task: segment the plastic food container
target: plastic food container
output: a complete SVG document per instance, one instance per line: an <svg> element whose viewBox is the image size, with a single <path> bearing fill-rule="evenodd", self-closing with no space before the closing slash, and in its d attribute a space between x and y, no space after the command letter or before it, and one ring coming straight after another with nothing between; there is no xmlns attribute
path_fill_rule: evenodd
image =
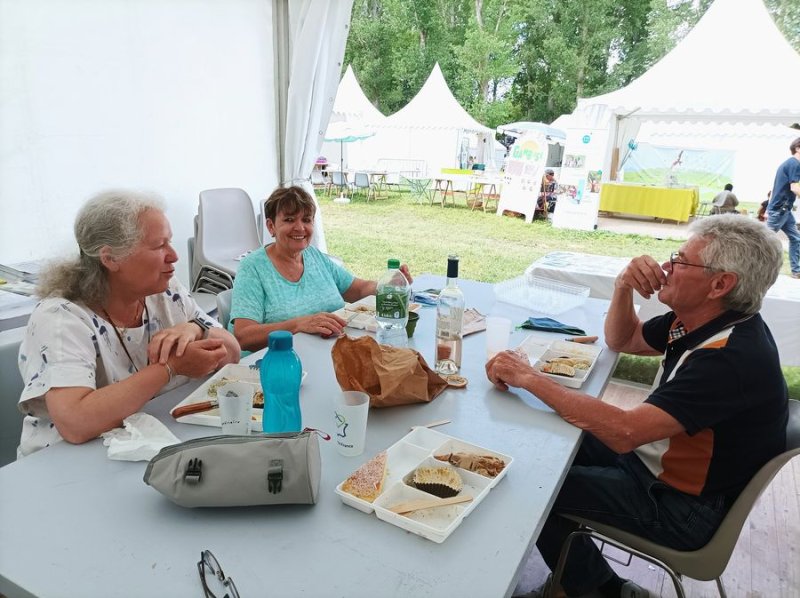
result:
<svg viewBox="0 0 800 598"><path fill-rule="evenodd" d="M379 519L438 543L443 542L477 506L506 474L513 461L512 457L475 445L424 427L415 429L387 449L387 475L382 492L372 504L341 490L343 482L335 488L343 503L369 514L374 513ZM417 488L410 484L411 477L417 468L430 466L454 468L462 479L463 487L458 496L465 495L474 497L468 502L414 511L402 516L390 510L392 506L412 500L436 498L434 496ZM454 466L445 461L438 460L433 456L456 452L466 452L497 457L505 461L505 466L497 476L492 478Z"/></svg>
<svg viewBox="0 0 800 598"><path fill-rule="evenodd" d="M494 288L496 300L527 308L545 314L556 315L578 307L584 304L590 293L590 287L560 282L537 276L522 276L496 284Z"/></svg>
<svg viewBox="0 0 800 598"><path fill-rule="evenodd" d="M555 341L543 346L541 337L531 335L522 342L518 348L524 351L535 369L563 385L572 388L580 388L591 374L603 347L591 345L585 345L564 341ZM563 375L547 373L542 370L549 360L560 357L575 358L588 360L591 364L586 368L575 368L575 375L571 377Z"/></svg>

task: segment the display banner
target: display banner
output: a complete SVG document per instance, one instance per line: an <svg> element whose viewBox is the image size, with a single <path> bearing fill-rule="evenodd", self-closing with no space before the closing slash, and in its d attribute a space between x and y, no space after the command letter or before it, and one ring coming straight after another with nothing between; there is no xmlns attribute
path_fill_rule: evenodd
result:
<svg viewBox="0 0 800 598"><path fill-rule="evenodd" d="M553 226L557 228L568 228L582 230L593 230L597 228L597 218L599 207L599 193L608 136L607 129L567 129L567 139L556 192L557 199L552 221Z"/></svg>
<svg viewBox="0 0 800 598"><path fill-rule="evenodd" d="M638 143L624 164L622 171L622 181L630 183L661 186L699 186L701 200L709 200L718 193L724 185L733 180L735 152L721 149L685 149L653 145L649 143Z"/></svg>
<svg viewBox="0 0 800 598"><path fill-rule="evenodd" d="M511 147L506 162L504 181L498 205L497 215L502 216L504 209L524 214L526 222L532 222L541 186L548 148L545 136L538 132L530 132L519 138Z"/></svg>

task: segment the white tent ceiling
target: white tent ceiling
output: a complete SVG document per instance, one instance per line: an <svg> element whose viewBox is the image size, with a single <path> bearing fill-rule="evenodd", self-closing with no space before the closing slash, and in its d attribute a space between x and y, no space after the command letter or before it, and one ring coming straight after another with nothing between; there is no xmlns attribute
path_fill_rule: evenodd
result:
<svg viewBox="0 0 800 598"><path fill-rule="evenodd" d="M776 27L761 0L716 0L688 35L668 54L644 74L624 88L604 95L579 100L578 109L603 104L621 116L632 112L635 118L657 120L752 122L789 124L800 121L800 58Z"/></svg>

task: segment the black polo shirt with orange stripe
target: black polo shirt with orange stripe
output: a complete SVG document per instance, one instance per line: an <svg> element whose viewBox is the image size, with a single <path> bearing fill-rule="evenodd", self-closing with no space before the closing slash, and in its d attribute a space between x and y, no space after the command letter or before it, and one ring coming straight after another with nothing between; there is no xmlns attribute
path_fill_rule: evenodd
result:
<svg viewBox="0 0 800 598"><path fill-rule="evenodd" d="M686 334L673 312L651 319L644 324L643 333L645 341L656 350L664 352L663 373L646 402L664 410L682 424L686 432L637 448L635 453L656 477L681 491L698 496L724 495L730 498L736 497L762 465L785 449L785 434L788 416L787 388L781 371L777 347L768 328L759 314L749 316L733 311L728 311L700 328Z"/></svg>

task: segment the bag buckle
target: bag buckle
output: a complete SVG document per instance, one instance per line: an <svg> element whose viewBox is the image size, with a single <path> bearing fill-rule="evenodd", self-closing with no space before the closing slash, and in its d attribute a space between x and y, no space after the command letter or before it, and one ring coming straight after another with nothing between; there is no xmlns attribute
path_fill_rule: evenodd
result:
<svg viewBox="0 0 800 598"><path fill-rule="evenodd" d="M282 489L283 469L283 460L275 459L269 462L267 481L268 481L268 492L275 494L280 493Z"/></svg>
<svg viewBox="0 0 800 598"><path fill-rule="evenodd" d="M191 484L196 484L200 482L202 477L202 460L196 458L192 458L188 462L184 476L184 481Z"/></svg>

